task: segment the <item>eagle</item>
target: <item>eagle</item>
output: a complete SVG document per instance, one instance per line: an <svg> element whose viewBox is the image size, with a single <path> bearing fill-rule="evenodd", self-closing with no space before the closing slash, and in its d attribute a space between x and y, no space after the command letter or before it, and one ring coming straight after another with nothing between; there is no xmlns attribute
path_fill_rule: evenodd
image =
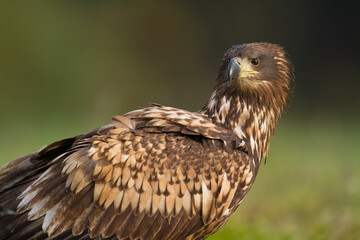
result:
<svg viewBox="0 0 360 240"><path fill-rule="evenodd" d="M268 43L249 43L232 46L225 54L220 65L212 94L202 109L194 112L156 104L121 115L113 117L111 123L85 134L55 142L35 152L11 161L0 169L0 221L0 239L115 239L159 239L205 239L224 225L251 188L261 163L267 156L270 138L274 131L281 113L287 105L293 89L293 67L285 51L279 45Z"/></svg>

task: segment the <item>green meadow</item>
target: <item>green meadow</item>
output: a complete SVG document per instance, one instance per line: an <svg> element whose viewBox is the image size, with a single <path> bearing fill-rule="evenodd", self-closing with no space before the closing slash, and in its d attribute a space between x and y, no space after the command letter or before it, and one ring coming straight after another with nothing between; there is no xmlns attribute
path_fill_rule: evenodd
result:
<svg viewBox="0 0 360 240"><path fill-rule="evenodd" d="M208 239L214 240L219 239L237 239L248 240L252 239L269 240L295 240L310 239L314 240L331 239L357 239L360 235L360 163L359 158L360 154L359 141L360 130L356 123L326 122L322 119L304 122L288 120L281 122L271 143L269 156L266 164L261 166L258 176L250 192L226 225L216 234Z"/></svg>

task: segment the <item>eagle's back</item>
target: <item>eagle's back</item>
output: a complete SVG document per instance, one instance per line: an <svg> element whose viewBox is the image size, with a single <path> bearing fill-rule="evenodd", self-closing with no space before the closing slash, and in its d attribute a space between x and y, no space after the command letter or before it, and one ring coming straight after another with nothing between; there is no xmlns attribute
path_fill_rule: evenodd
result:
<svg viewBox="0 0 360 240"><path fill-rule="evenodd" d="M112 125L86 135L53 144L25 159L30 162L43 163L29 173L24 172L25 178L1 193L0 205L17 210L19 215L3 217L0 221L2 227L0 231L1 239L40 239L48 235L63 239L84 239L96 237L126 239L203 239L224 224L237 205L249 189L255 176L253 162L241 146L241 140L224 128L214 123L204 115L166 107L152 107L115 117Z"/></svg>

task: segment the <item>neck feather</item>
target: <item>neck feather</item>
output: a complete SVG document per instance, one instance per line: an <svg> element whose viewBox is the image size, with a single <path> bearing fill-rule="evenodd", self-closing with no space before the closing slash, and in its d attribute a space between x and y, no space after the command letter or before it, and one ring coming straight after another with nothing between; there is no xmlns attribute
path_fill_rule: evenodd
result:
<svg viewBox="0 0 360 240"><path fill-rule="evenodd" d="M216 122L233 131L240 139L244 140L246 148L251 155L252 155L256 165L260 164L262 157L266 158L268 153L270 137L273 133L281 112L282 106L278 106L274 104L265 104L259 101L251 101L251 99L245 98L241 98L241 96L234 94L218 94L215 90L214 92L204 108L203 111Z"/></svg>

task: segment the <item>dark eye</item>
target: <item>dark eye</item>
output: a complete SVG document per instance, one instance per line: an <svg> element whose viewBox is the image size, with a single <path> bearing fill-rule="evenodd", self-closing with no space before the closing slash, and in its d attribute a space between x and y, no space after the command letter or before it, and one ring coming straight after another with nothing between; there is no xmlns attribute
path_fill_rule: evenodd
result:
<svg viewBox="0 0 360 240"><path fill-rule="evenodd" d="M251 64L256 65L254 66L258 66L260 62L259 58L252 58L251 60Z"/></svg>

